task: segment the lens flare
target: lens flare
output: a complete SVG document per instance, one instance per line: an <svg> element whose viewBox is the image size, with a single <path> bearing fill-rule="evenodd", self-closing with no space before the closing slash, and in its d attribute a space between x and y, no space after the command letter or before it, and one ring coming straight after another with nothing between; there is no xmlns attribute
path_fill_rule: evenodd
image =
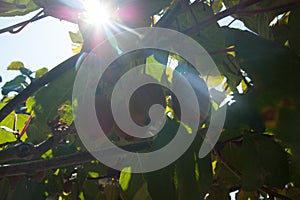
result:
<svg viewBox="0 0 300 200"><path fill-rule="evenodd" d="M87 0L86 2L85 0L84 7L86 12L84 13L85 19L88 23L96 25L102 25L108 22L111 16L110 15L110 10L108 5L103 2L101 2L97 0Z"/></svg>

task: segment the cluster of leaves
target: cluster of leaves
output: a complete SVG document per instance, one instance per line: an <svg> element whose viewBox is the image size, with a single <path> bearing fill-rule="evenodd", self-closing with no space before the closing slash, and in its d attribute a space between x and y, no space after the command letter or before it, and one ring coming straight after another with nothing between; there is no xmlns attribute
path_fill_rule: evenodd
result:
<svg viewBox="0 0 300 200"><path fill-rule="evenodd" d="M200 130L194 142L181 158L166 168L151 173L137 174L130 173L130 168L126 168L120 173L106 167L96 160L77 164L66 161L65 165L52 166L53 170L27 169L26 173L11 175L0 180L0 196L9 199L43 199L47 197L51 199L202 199L229 199L229 192L237 191L236 198L243 199L300 199L300 154L298 129L300 105L300 95L296 92L300 62L300 16L299 3L295 1L272 1L230 0L196 1L191 4L187 1L155 0L157 1L130 1L114 2L119 8L119 22L128 27L159 26L176 30L187 34L201 44L210 53L223 76L217 77L208 71L205 78L209 87L225 82L224 89L236 102L228 107L224 129L218 142L213 151L202 160L197 157L205 127ZM71 126L73 119L71 108L71 93L76 72L75 65L42 88L26 101L26 113L34 112L34 117L28 129L26 142L37 144L47 141L55 135L49 121L57 120ZM40 159L50 160L58 157L84 152L84 147L75 135L67 135L58 146L52 146ZM157 63L166 65L169 58L177 60L181 64L175 68L183 73L191 73L191 69L176 55L165 55L149 52L145 55L132 56L127 64L129 68L142 63ZM88 51L104 38L91 25L81 24L81 33L71 35L72 41L78 44L76 51ZM33 81L32 72L24 67L21 63L14 62L8 69L19 70L22 74L3 86L2 92L4 96L11 92L21 93L28 84ZM216 21L216 16L221 16L224 5L228 9L235 7L230 13L233 17L242 21L252 32L226 27L219 27ZM26 6L20 11L20 3L0 1L10 6L5 10L0 10L2 15L15 15L20 12L24 14L39 7ZM156 80L173 82L172 70L161 71L147 66L143 73L151 74ZM0 143L6 143L16 139L0 129ZM10 113L0 124L4 126L13 127L14 113ZM123 16L121 11L125 8L138 10L137 15L133 17ZM35 2L46 10L50 9L52 3ZM160 145L166 138L157 137L151 146ZM174 127L178 126L178 121L170 120L173 125L166 132L174 133ZM12 147L8 145L3 147L2 154ZM153 19L158 15L162 15L158 23ZM24 1L23 5L33 5L31 1ZM36 78L45 72L36 72ZM219 102L212 102L218 104L211 109L217 109ZM56 7L62 2L53 2ZM123 72L125 67L116 72ZM240 7L247 2L248 6ZM9 99L1 103L6 104Z"/></svg>

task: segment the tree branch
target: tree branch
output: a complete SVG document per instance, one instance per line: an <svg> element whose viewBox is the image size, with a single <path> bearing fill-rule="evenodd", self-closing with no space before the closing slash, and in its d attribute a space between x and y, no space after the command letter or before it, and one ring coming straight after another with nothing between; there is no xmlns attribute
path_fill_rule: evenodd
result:
<svg viewBox="0 0 300 200"><path fill-rule="evenodd" d="M236 12L235 14L244 15L248 15L261 13L268 12L281 9L286 9L296 5L300 4L300 1L291 1L293 2L289 2L275 6L267 8L258 9L252 10L241 10Z"/></svg>
<svg viewBox="0 0 300 200"><path fill-rule="evenodd" d="M63 127L65 128L58 131L52 131L53 136L51 137L39 144L35 145L25 142L18 143L13 146L0 151L0 163L3 163L8 161L17 160L30 160L36 158L38 158L50 149L54 148L56 146L61 145L63 140L65 139L67 135L75 131L66 125Z"/></svg>
<svg viewBox="0 0 300 200"><path fill-rule="evenodd" d="M29 176L37 173L43 171L54 169L71 165L76 165L85 163L95 159L92 155L87 152L79 152L81 153L77 153L73 154L49 159L37 160L25 162L14 164L0 165L0 177L4 177L29 175Z"/></svg>
<svg viewBox="0 0 300 200"><path fill-rule="evenodd" d="M96 159L88 152L81 152L63 156L57 157L49 159L37 160L12 164L0 165L0 177L21 176L26 175L30 176L39 172L58 168L72 165L76 165L83 164ZM152 141L142 141L138 142L132 144L120 146L119 147L125 150L135 152L146 149L151 147ZM104 149L100 150L102 154L109 156L115 153L114 148Z"/></svg>
<svg viewBox="0 0 300 200"><path fill-rule="evenodd" d="M3 107L0 112L0 122L9 114L21 103L25 102L27 99L29 97L42 87L52 81L59 77L59 75L66 72L74 67L80 55L81 54L77 54L66 60L54 68L43 76L33 82L14 98Z"/></svg>
<svg viewBox="0 0 300 200"><path fill-rule="evenodd" d="M257 3L261 1L262 0L248 0L240 3L221 12L220 12L215 15L201 21L194 26L183 32L188 35L193 35L197 33L203 28L223 18L233 14L237 12L237 11L245 8L249 6Z"/></svg>

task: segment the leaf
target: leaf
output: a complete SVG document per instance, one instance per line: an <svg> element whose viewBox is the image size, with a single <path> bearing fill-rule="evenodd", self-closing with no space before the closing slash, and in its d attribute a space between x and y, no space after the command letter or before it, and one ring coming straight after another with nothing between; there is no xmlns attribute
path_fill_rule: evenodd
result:
<svg viewBox="0 0 300 200"><path fill-rule="evenodd" d="M12 199L45 199L45 194L44 192L45 188L44 184L38 183L35 182L29 179L21 179L18 183L16 188L11 198Z"/></svg>
<svg viewBox="0 0 300 200"><path fill-rule="evenodd" d="M148 188L148 191L150 195L153 200L166 199L176 199L176 195L174 181L173 179L174 175L174 165L172 164L158 171L147 173L146 176Z"/></svg>
<svg viewBox="0 0 300 200"><path fill-rule="evenodd" d="M213 176L212 163L211 156L209 153L206 157L199 159L197 156L196 159L197 163L196 168L196 170L198 166L199 174L199 179L198 181L200 193L202 197L206 195L213 183ZM199 148L195 148L198 150L199 150ZM198 141L200 140L196 140L194 141ZM198 155L197 153L196 155Z"/></svg>
<svg viewBox="0 0 300 200"><path fill-rule="evenodd" d="M296 51L299 56L300 52L300 41L299 37L300 33L300 22L299 24L300 16L300 8L299 6L291 10L291 12L289 16L288 27L289 25L289 30L288 34L289 44L291 48L292 49Z"/></svg>
<svg viewBox="0 0 300 200"><path fill-rule="evenodd" d="M260 115L258 107L255 102L256 98L252 94L248 93L249 94L241 95L235 95L233 99L237 101L236 102L227 107L227 114L224 127L229 130L240 129L238 128L245 127L259 131L264 131L265 129L264 124Z"/></svg>
<svg viewBox="0 0 300 200"><path fill-rule="evenodd" d="M273 187L279 188L283 188L288 183L289 179L289 169L288 164L287 155L283 148L278 144L270 138L264 135L251 135L245 134L242 150L243 154L242 187L247 191L255 190L263 185L267 185Z"/></svg>
<svg viewBox="0 0 300 200"><path fill-rule="evenodd" d="M24 64L22 62L18 61L13 61L15 62L11 62L9 66L8 65L7 70L21 70L19 69L24 68Z"/></svg>
<svg viewBox="0 0 300 200"><path fill-rule="evenodd" d="M135 194L133 198L133 200L152 200L148 192L147 187L147 183L145 182Z"/></svg>
<svg viewBox="0 0 300 200"><path fill-rule="evenodd" d="M82 185L85 198L88 200L94 200L98 198L95 198L95 193L96 195L99 191L99 183L98 185L97 181L93 180L85 180Z"/></svg>
<svg viewBox="0 0 300 200"><path fill-rule="evenodd" d="M248 136L244 138L242 149L242 153L244 156L242 159L242 189L246 191L252 191L256 190L261 187L264 183L264 176L263 167L260 161L259 157L260 153L256 147L252 137Z"/></svg>
<svg viewBox="0 0 300 200"><path fill-rule="evenodd" d="M200 194L200 190L196 176L196 160L198 154L196 148L195 150L195 145L191 145L189 149L176 161L176 173L178 181L178 199L200 199L204 198L205 194L201 193ZM201 179L206 177L200 177ZM197 170L201 170L203 169L199 169Z"/></svg>
<svg viewBox="0 0 300 200"><path fill-rule="evenodd" d="M0 129L0 144L2 144L6 142L11 142L16 141L16 137L11 133ZM13 129L14 116L15 114L16 113L12 112L0 123L0 126L7 127L10 129ZM17 116L17 120L16 129L20 131L22 130L29 116L27 115L22 114L18 114ZM28 137L27 136L25 133L21 140L24 140ZM2 103L0 103L0 106L1 108L5 105Z"/></svg>
<svg viewBox="0 0 300 200"><path fill-rule="evenodd" d="M128 189L129 184L131 177L131 169L129 166L128 168L124 168L121 172L120 174L119 183L120 185L122 190L125 191Z"/></svg>
<svg viewBox="0 0 300 200"><path fill-rule="evenodd" d="M54 120L58 116L59 112L59 108L67 102L71 102L72 94L73 84L75 77L75 69L70 69L69 71L65 72L58 77L54 82L50 83L45 87L39 90L34 96L35 103L32 107L36 117L32 120L30 125L27 131L29 137L29 141L34 142L38 142L47 138L51 130L47 123L50 120Z"/></svg>
<svg viewBox="0 0 300 200"><path fill-rule="evenodd" d="M286 10L283 6L282 8L269 10L268 12L264 12L252 13L247 15L243 14L243 12L240 14L235 14L234 17L240 20L244 23L246 27L255 32L259 34L261 37L272 40L274 38L270 29L269 25L272 20L277 16ZM269 8L274 6L275 7L283 4L283 1L279 0L265 0L265 1L254 4L247 7L247 10L254 10L269 9ZM227 0L223 0L223 2L227 8L236 5L243 1L238 0L236 1ZM288 1L284 1L284 3L291 2L294 0L286 0Z"/></svg>
<svg viewBox="0 0 300 200"><path fill-rule="evenodd" d="M73 43L82 44L83 43L83 39L80 31L77 31L76 33L69 31L69 33L71 40Z"/></svg>
<svg viewBox="0 0 300 200"><path fill-rule="evenodd" d="M35 4L33 0L1 0L0 3L0 16L5 17L21 15L24 15L28 13L38 9L39 7Z"/></svg>
<svg viewBox="0 0 300 200"><path fill-rule="evenodd" d="M149 56L146 61L146 74L150 75L158 81L160 82L163 75L165 66L156 60L154 55L150 56Z"/></svg>
<svg viewBox="0 0 300 200"><path fill-rule="evenodd" d="M36 79L39 78L48 72L48 69L46 68L40 68L42 69L38 69L35 74L35 77Z"/></svg>
<svg viewBox="0 0 300 200"><path fill-rule="evenodd" d="M72 121L73 123L74 118L72 110L72 106L70 101L66 101L65 104L62 105L58 110L58 114L60 117L61 121L67 124L67 125L71 125Z"/></svg>
<svg viewBox="0 0 300 200"><path fill-rule="evenodd" d="M218 13L222 8L223 7L222 0L216 0L212 2L212 8L214 12L214 13Z"/></svg>
<svg viewBox="0 0 300 200"><path fill-rule="evenodd" d="M130 173L129 168L124 168L121 173L120 176L119 182L121 187L121 193L124 200L133 200L131 199L138 200L142 200L151 199L150 195L148 191L147 183L144 175L142 174L134 174Z"/></svg>
<svg viewBox="0 0 300 200"><path fill-rule="evenodd" d="M19 93L25 89L25 87L29 84L26 81L26 77L22 75L20 75L16 77L12 80L8 82L6 82L2 88L2 94L5 95L6 95L11 92L15 92Z"/></svg>
<svg viewBox="0 0 300 200"><path fill-rule="evenodd" d="M106 185L104 189L104 193L105 195L107 200L118 200L119 198L119 188L115 185Z"/></svg>
<svg viewBox="0 0 300 200"><path fill-rule="evenodd" d="M243 31L236 29L230 28L226 28L222 27L226 37L226 46L234 46L237 61L241 64L242 68L253 81L256 86L256 90L259 90L265 93L265 89L269 90L269 86L273 86L277 84L285 83L288 81L282 81L284 80L278 77L286 77L290 78L288 71L295 70L292 66L289 66L290 57L288 48L277 43L272 41L267 40L247 31ZM285 71L285 76L282 75ZM281 69L285 68L287 71Z"/></svg>
<svg viewBox="0 0 300 200"><path fill-rule="evenodd" d="M73 53L76 54L80 53L82 49L83 45L81 44L79 45L73 45L72 50Z"/></svg>

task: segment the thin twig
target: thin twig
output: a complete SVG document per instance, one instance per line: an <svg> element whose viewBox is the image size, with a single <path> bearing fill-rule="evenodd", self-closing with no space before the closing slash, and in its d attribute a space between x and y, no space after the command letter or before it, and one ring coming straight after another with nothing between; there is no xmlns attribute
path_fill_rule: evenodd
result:
<svg viewBox="0 0 300 200"><path fill-rule="evenodd" d="M46 15L45 15L37 16L37 15L32 18L23 22L21 22L17 24L4 28L0 30L0 34L7 32L14 33L16 33L16 31L13 30L20 27L21 27L19 31L19 28L17 32L19 32L20 31L26 26L30 23L44 18L48 16ZM42 13L38 13L39 15Z"/></svg>
<svg viewBox="0 0 300 200"><path fill-rule="evenodd" d="M30 19L24 22L24 24L20 26L17 30L12 29L8 32L14 34L18 33L24 29L28 24L32 22L36 19L39 18L44 11L43 10L39 12L34 16ZM47 15L43 15L41 16L45 16Z"/></svg>

